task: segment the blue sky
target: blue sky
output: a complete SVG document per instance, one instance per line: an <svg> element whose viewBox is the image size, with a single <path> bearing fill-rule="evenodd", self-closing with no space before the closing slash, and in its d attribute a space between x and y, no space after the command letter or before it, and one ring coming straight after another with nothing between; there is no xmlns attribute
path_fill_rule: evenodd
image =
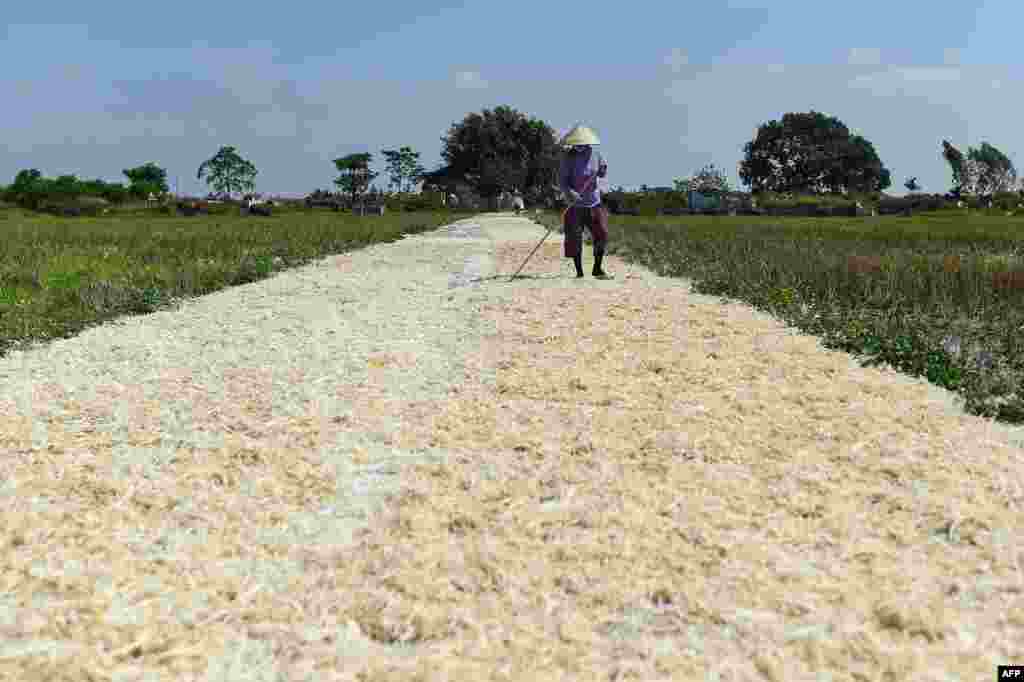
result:
<svg viewBox="0 0 1024 682"><path fill-rule="evenodd" d="M587 3L516 2L306 2L271 10L249 3L180 1L158 8L116 0L88 3L57 1L6 6L0 19L0 85L7 96L0 112L0 184L10 183L19 169L37 167L48 177L72 172L80 177L124 180L120 170L155 160L184 193L209 191L195 178L198 167L222 145L233 145L258 168L257 191L295 195L330 186L336 174L331 159L355 152L372 151L380 185L387 181L382 149L411 145L429 170L441 165L441 136L469 113L505 104L543 120L560 132L581 120L600 134L611 186L669 185L713 162L741 190L736 166L758 126L791 111L817 110L836 117L871 141L894 179L889 192L902 195L905 178L915 175L925 191L944 192L953 184L949 167L941 157L941 140L948 139L963 152L986 141L1007 155L1023 175L1019 114L1024 108L1024 62L1014 48L1024 21L1024 5L1006 0L947 7L925 2L861 2L844 11L839 4L774 0L709 2L699 13L680 2Z"/></svg>

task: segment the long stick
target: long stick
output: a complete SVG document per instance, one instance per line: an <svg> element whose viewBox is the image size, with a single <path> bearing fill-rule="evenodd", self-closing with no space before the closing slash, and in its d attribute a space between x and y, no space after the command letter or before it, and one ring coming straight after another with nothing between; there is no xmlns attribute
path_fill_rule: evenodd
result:
<svg viewBox="0 0 1024 682"><path fill-rule="evenodd" d="M513 276L511 276L509 281L517 277L523 268L529 260L539 248L550 234L554 227L550 227L540 242L536 245L534 249L524 261L520 267ZM563 221L564 219L564 212L563 214Z"/></svg>

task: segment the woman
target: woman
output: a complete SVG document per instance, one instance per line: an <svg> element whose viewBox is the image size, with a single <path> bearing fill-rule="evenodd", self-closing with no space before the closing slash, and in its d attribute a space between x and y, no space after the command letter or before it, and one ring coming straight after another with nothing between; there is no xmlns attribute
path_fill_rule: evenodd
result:
<svg viewBox="0 0 1024 682"><path fill-rule="evenodd" d="M562 160L559 174L560 188L569 199L569 205L565 213L563 222L565 234L564 255L568 258L573 258L578 279L584 276L582 265L582 236L584 227L588 229L593 239L594 256L595 260L592 275L599 279L612 279L613 275L602 270L602 262L607 242L607 212L601 204L600 193L597 186L597 178L606 176L607 165L600 153L592 148L601 142L590 128L577 125L562 139L562 145L570 148Z"/></svg>

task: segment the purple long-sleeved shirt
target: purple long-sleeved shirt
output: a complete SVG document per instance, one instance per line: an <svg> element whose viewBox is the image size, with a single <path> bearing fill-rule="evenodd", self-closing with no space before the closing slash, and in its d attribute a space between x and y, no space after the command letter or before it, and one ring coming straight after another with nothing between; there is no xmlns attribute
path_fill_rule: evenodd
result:
<svg viewBox="0 0 1024 682"><path fill-rule="evenodd" d="M581 194L580 200L573 205L580 207L594 207L600 205L600 192L597 185L597 177L605 177L607 165L601 154L589 146L584 152L578 154L568 153L563 157L560 165L559 182L562 192L567 196L570 189L574 189Z"/></svg>

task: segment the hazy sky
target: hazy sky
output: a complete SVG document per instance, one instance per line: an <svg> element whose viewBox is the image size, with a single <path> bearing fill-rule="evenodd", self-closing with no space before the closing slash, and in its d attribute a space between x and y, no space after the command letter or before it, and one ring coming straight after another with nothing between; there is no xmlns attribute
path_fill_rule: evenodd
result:
<svg viewBox="0 0 1024 682"><path fill-rule="evenodd" d="M988 141L1021 167L1024 60L1014 48L1024 21L1024 5L1009 0L948 4L864 0L844 10L840 4L779 0L704 2L699 13L683 2L583 3L398 0L377 3L313 2L278 5L271 12L251 3L179 1L159 8L120 0L86 3L56 0L46 3L8 3L0 15L0 92L0 184L10 183L19 169L35 167L51 178L64 173L123 182L122 169L155 160L186 193L209 191L195 179L198 167L222 145L233 145L258 168L257 191L297 195L330 185L337 174L331 159L354 152L372 151L379 184L387 183L382 149L411 145L429 170L441 165L441 136L469 113L506 104L563 132L579 120L593 127L601 137L611 186L669 185L713 162L740 189L737 166L757 127L788 112L816 110L836 117L872 142L893 178L892 194L903 194L905 178L915 175L925 191L947 192L953 179L940 153L944 137L964 152Z"/></svg>

